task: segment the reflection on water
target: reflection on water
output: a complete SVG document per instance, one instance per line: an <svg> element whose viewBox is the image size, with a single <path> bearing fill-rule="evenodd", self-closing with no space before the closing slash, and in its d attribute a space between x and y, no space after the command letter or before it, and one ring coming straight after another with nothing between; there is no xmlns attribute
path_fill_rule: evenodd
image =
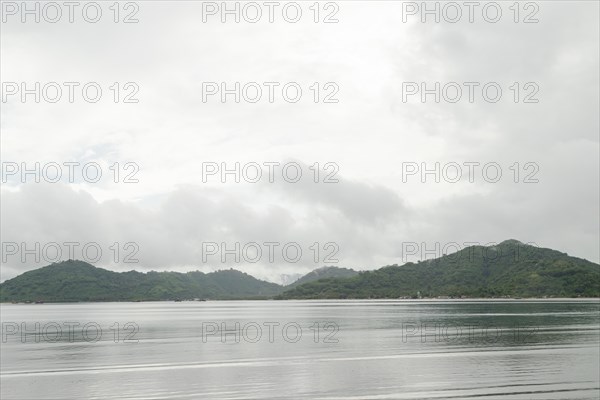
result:
<svg viewBox="0 0 600 400"><path fill-rule="evenodd" d="M35 305L2 305L1 399L122 399L208 398L215 399L268 398L384 399L470 398L537 399L598 399L600 395L600 314L598 300L542 301L265 301L47 304Z"/></svg>

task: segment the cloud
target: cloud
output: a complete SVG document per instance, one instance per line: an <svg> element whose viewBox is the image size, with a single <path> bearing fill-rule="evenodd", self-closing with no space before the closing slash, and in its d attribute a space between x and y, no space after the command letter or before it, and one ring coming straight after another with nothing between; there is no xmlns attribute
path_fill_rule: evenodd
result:
<svg viewBox="0 0 600 400"><path fill-rule="evenodd" d="M295 189L283 190L288 200L271 204L267 200L270 192L281 192L278 186L263 181L263 191L267 192L257 208L246 203L246 196L254 196L249 187L238 191L190 186L181 187L171 193L156 208L146 208L136 203L114 200L99 202L83 190L77 191L65 184L24 185L20 190L3 192L3 215L7 216L2 225L3 245L18 245L18 252L8 246L2 271L4 280L20 270L42 266L54 261L56 243L65 258L73 257L118 270L129 269L212 268L234 267L273 278L286 271L307 271L328 263L327 255L334 253L339 262L345 264L371 264L372 247L377 247L378 241L363 238L364 233L380 231L389 224L381 218L393 216L399 203L394 193L384 188L349 183L340 195L312 190L313 185L289 185ZM294 251L287 259L281 250L288 244L300 247L302 258L296 261ZM99 245L103 258L96 260L96 251L86 257L83 247L91 243ZM222 254L237 247L239 260L231 253L223 263ZM127 257L135 248L136 263L127 263ZM214 254L208 252L208 244L216 244L219 250ZM256 243L263 253L259 259L252 251ZM275 243L272 260L268 253L269 248L265 243ZM77 242L73 254L66 243ZM354 202L347 204L345 196L353 197ZM28 254L26 249L33 250L38 243L38 251ZM324 209L316 209L316 203L324 204ZM247 245L250 253L242 252Z"/></svg>
<svg viewBox="0 0 600 400"><path fill-rule="evenodd" d="M341 3L336 24L314 23L308 7L301 23L220 23L218 17L202 24L201 2L178 6L146 2L140 5L139 24L89 23L27 24L11 21L2 26L0 66L4 82L98 82L104 90L101 102L22 103L16 95L2 104L0 160L5 163L99 163L103 179L93 184L78 176L73 183L48 184L24 183L13 177L2 185L2 241L31 242L97 241L104 246L102 265L116 269L213 268L232 263L202 262L201 242L299 242L305 248L319 242L319 262L313 262L308 248L304 262L240 263L239 268L266 278L301 272L326 264L324 243L335 242L340 266L371 268L400 261L402 242L490 242L513 238L559 249L595 261L599 261L598 169L599 45L598 3L541 3L536 24L514 23L507 7L501 22L420 23L418 16L403 24L401 2ZM461 101L457 103L402 101L402 82L497 82L503 87L503 99L497 103ZM284 162L300 161L306 179L290 185L278 174L275 182L224 184L218 180L202 181L202 169L206 162L234 164ZM421 182L419 175L403 181L402 162L500 164L503 175L499 183L487 183L478 170L474 183ZM258 82L280 82L274 103L202 101L202 82ZM118 81L122 97L127 81L138 84L137 103L114 103L110 86ZM337 165L339 184L317 183L311 181L315 162L326 176L328 162ZM513 102L513 82L519 82L519 101L528 92L523 85L530 81L539 85L538 103ZM282 101L280 87L294 81L304 89L299 103ZM36 263L17 261L2 263L2 279L34 267ZM523 184L526 162L537 164L539 183ZM122 263L129 241L139 245L137 264ZM137 184L123 183L126 163L135 163ZM327 83L337 84L336 103L323 103ZM120 247L116 263L109 246L117 241ZM119 181L115 183L114 164L118 162ZM319 88L319 101L314 103L315 88Z"/></svg>

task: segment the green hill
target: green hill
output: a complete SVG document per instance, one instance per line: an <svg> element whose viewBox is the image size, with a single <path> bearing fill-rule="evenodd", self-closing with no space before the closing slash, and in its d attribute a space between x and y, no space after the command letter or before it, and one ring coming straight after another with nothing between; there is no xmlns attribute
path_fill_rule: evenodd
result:
<svg viewBox="0 0 600 400"><path fill-rule="evenodd" d="M358 275L358 272L354 270L346 268L332 267L323 267L314 270L303 276L296 281L285 287L289 288L298 286L303 284L321 279L330 278L345 278L354 276Z"/></svg>
<svg viewBox="0 0 600 400"><path fill-rule="evenodd" d="M474 246L433 260L384 267L377 270L358 273L350 268L324 267L313 271L286 287L260 280L234 269L218 271L206 274L198 271L185 273L171 272L154 272L142 273L134 271L119 273L95 267L85 262L70 260L27 272L0 284L0 302L24 302L119 301L193 299L250 299L267 298L290 299L344 298L459 297L541 297L545 296L564 297L600 297L600 265L553 250L529 246L510 239L494 247Z"/></svg>
<svg viewBox="0 0 600 400"><path fill-rule="evenodd" d="M259 280L247 274L234 270L223 270L206 274L198 271L185 273L169 272L154 272L142 273L134 271L119 273L95 267L85 262L70 260L23 273L12 279L0 284L0 302L21 301L65 302L78 301L125 301L148 300L189 299L197 298L207 299L258 298L270 297L282 291L280 285Z"/></svg>
<svg viewBox="0 0 600 400"><path fill-rule="evenodd" d="M362 272L356 276L348 278L327 278L299 285L286 291L276 298L283 299L356 298L436 297L440 296L461 297L498 297L502 296L521 297L541 297L545 296L566 297L600 297L600 265L553 250L526 245L514 240L510 240L493 247L475 246L466 248L456 253L431 260L415 263L408 263L402 266L387 266L374 271Z"/></svg>

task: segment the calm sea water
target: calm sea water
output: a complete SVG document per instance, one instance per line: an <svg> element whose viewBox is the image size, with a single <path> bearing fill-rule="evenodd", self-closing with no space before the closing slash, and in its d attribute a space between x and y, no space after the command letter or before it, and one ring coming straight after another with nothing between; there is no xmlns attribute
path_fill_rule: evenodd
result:
<svg viewBox="0 0 600 400"><path fill-rule="evenodd" d="M1 399L231 399L254 398L387 399L598 399L600 395L600 314L598 301L273 301L102 303L16 305L2 304Z"/></svg>

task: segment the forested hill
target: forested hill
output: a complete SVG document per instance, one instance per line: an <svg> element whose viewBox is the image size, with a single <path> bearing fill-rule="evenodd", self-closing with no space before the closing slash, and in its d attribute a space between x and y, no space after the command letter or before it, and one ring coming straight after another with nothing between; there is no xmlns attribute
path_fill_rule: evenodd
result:
<svg viewBox="0 0 600 400"><path fill-rule="evenodd" d="M279 299L356 298L408 298L449 296L454 297L499 297L503 296L516 297L600 297L600 265L553 250L526 245L514 240L508 240L494 247L474 246L466 248L456 253L431 260L415 263L408 263L401 266L387 266L374 271L362 272L355 277L324 279L297 286L284 292Z"/></svg>
<svg viewBox="0 0 600 400"><path fill-rule="evenodd" d="M276 284L259 280L249 275L236 270L222 270L206 274L198 271L185 273L169 272L152 272L142 273L134 271L119 273L99 268L82 261L69 260L24 273L0 285L0 301L44 301L51 302L74 301L115 301L199 299L267 298L281 292L282 287Z"/></svg>
<svg viewBox="0 0 600 400"><path fill-rule="evenodd" d="M372 271L358 273L347 268L325 267L311 272L293 284L285 287L257 279L245 273L233 269L204 273L198 271L185 273L171 272L153 272L142 273L134 271L119 273L99 268L81 261L70 260L30 271L0 284L0 302L133 301L205 299L252 299L389 298L450 297L600 297L600 265L553 250L525 245L512 239L493 247L475 246L466 248L456 253L428 261L389 266Z"/></svg>
<svg viewBox="0 0 600 400"><path fill-rule="evenodd" d="M358 275L358 272L352 269L335 267L324 267L316 269L303 276L299 279L288 286L289 287L295 287L303 284L321 279L330 278L345 278L354 276Z"/></svg>

